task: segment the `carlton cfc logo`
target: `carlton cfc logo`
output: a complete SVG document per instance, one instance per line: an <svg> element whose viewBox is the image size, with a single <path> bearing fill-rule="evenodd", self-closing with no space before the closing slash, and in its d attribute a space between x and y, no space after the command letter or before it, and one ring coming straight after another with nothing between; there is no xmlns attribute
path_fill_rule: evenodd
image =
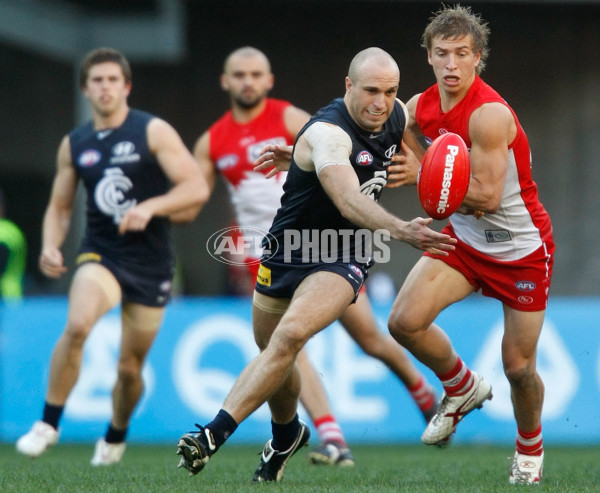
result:
<svg viewBox="0 0 600 493"><path fill-rule="evenodd" d="M356 164L360 166L368 166L372 164L373 162L373 157L368 151L364 150L357 155L356 160Z"/></svg>

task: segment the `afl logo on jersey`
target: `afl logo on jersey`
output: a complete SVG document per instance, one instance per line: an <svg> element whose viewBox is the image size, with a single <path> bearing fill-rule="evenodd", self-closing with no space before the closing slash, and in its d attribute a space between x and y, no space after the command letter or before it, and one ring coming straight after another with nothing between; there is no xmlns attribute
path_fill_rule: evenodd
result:
<svg viewBox="0 0 600 493"><path fill-rule="evenodd" d="M360 166L368 166L372 164L373 162L373 156L368 151L364 150L357 155L356 160L356 164Z"/></svg>
<svg viewBox="0 0 600 493"><path fill-rule="evenodd" d="M82 167L89 167L94 165L99 162L101 158L101 154L97 150L93 149L88 149L81 153L78 159L78 164Z"/></svg>

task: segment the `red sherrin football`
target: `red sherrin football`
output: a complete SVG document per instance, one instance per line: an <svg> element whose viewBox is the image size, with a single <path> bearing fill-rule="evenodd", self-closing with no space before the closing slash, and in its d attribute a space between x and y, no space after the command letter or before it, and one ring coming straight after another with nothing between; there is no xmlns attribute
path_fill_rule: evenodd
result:
<svg viewBox="0 0 600 493"><path fill-rule="evenodd" d="M421 161L417 183L417 190L422 207L429 216L435 219L445 219L455 212L461 204L467 192L471 174L469 154L466 144L458 134L452 133L446 133L435 139L425 153Z"/></svg>

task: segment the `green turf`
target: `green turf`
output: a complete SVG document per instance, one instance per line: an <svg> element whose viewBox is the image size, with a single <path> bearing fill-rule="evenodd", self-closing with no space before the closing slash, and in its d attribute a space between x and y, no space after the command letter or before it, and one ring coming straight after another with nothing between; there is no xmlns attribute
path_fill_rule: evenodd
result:
<svg viewBox="0 0 600 493"><path fill-rule="evenodd" d="M199 475L190 478L185 470L176 468L175 446L130 444L121 463L113 467L93 468L89 464L94 445L60 444L40 458L32 460L17 455L12 444L0 444L0 492L184 492L229 493L267 491L292 493L301 492L321 493L378 492L437 492L452 493L521 491L524 487L507 485L510 446L454 445L442 450L421 445L381 446L352 446L357 464L352 468L339 468L310 465L306 458L307 449L303 449L289 462L283 481L278 484L254 484L251 479L259 460L260 445L252 447L227 444ZM558 447L547 444L544 481L534 492L600 492L600 447Z"/></svg>

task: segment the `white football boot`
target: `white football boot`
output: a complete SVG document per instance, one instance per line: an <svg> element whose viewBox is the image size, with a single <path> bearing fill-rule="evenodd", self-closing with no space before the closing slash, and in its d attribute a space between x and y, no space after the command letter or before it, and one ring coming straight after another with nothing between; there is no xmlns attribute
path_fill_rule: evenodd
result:
<svg viewBox="0 0 600 493"><path fill-rule="evenodd" d="M102 438L96 442L94 455L91 461L91 465L96 466L106 466L120 462L126 447L126 442L116 443L108 443Z"/></svg>
<svg viewBox="0 0 600 493"><path fill-rule="evenodd" d="M29 432L19 438L16 444L16 448L19 453L35 458L39 456L48 449L56 444L59 438L59 431L50 425L42 421L38 420L33 425Z"/></svg>
<svg viewBox="0 0 600 493"><path fill-rule="evenodd" d="M456 429L458 423L468 414L475 409L482 407L484 401L492 398L492 390L491 385L484 381L480 375L472 370L473 382L471 389L464 394L450 397L444 392L440 405L435 415L428 424L421 438L422 442L429 445L443 445Z"/></svg>
<svg viewBox="0 0 600 493"><path fill-rule="evenodd" d="M544 452L539 456L534 456L522 454L515 452L509 478L509 484L539 484L542 479Z"/></svg>

